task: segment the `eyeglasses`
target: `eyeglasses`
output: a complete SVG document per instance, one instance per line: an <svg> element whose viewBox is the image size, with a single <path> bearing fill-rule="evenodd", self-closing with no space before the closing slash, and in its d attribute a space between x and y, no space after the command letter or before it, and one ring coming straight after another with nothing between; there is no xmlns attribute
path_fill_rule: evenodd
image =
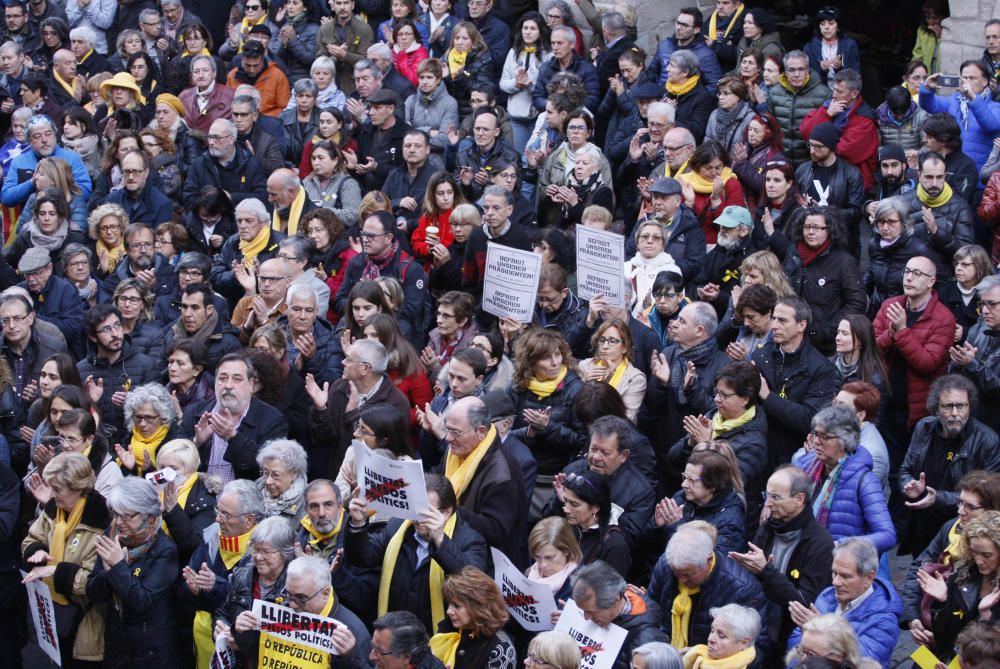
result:
<svg viewBox="0 0 1000 669"><path fill-rule="evenodd" d="M120 295L116 300L117 302L127 304L138 304L142 302L142 298L139 296L134 296Z"/></svg>
<svg viewBox="0 0 1000 669"><path fill-rule="evenodd" d="M827 226L811 224L809 225L804 225L802 230L813 232L823 231L827 230Z"/></svg>
<svg viewBox="0 0 1000 669"><path fill-rule="evenodd" d="M98 228L100 232L114 232L120 230L120 226L117 224L113 224L109 225L103 225Z"/></svg>
<svg viewBox="0 0 1000 669"><path fill-rule="evenodd" d="M249 5L249 4L244 7L248 11L256 11L262 9L262 5Z"/></svg>
<svg viewBox="0 0 1000 669"><path fill-rule="evenodd" d="M64 444L76 445L82 443L85 439L82 437L72 437L60 435L59 438L60 442Z"/></svg>
<svg viewBox="0 0 1000 669"><path fill-rule="evenodd" d="M249 551L253 554L269 557L276 555L281 551L273 548L269 549L265 549L254 544L249 545ZM305 603L303 602L296 602L299 603ZM308 599L304 600L308 602Z"/></svg>
<svg viewBox="0 0 1000 669"><path fill-rule="evenodd" d="M121 332L123 328L120 322L115 322L117 323L110 324L102 328L100 328L95 332L98 334L108 335L114 332Z"/></svg>
<svg viewBox="0 0 1000 669"><path fill-rule="evenodd" d="M301 259L295 256L294 256L278 254L277 258L282 260L289 261L298 261Z"/></svg>
<svg viewBox="0 0 1000 669"><path fill-rule="evenodd" d="M553 304L557 302L561 299L562 295L560 295L553 297L547 297L539 295L536 296L536 302L541 305L546 304Z"/></svg>
<svg viewBox="0 0 1000 669"><path fill-rule="evenodd" d="M824 432L819 432L814 430L809 432L809 436L824 442L831 441L837 439L837 435L832 433Z"/></svg>
<svg viewBox="0 0 1000 669"><path fill-rule="evenodd" d="M786 72L791 73L798 73L805 72L809 69L806 67L788 67L790 68L786 68Z"/></svg>
<svg viewBox="0 0 1000 669"><path fill-rule="evenodd" d="M665 238L661 235L648 233L646 234L641 234L638 238L639 241L661 241Z"/></svg>
<svg viewBox="0 0 1000 669"><path fill-rule="evenodd" d="M232 117L235 118L243 118L251 116L252 112L234 112L236 111L232 112Z"/></svg>
<svg viewBox="0 0 1000 669"><path fill-rule="evenodd" d="M621 339L613 337L603 337L603 336L597 339L599 345L609 345L613 346L618 345L623 343Z"/></svg>
<svg viewBox="0 0 1000 669"><path fill-rule="evenodd" d="M120 513L112 511L111 514L112 519L129 524L137 517L141 515L139 512L129 513Z"/></svg>
<svg viewBox="0 0 1000 669"><path fill-rule="evenodd" d="M464 430L458 430L458 429L445 426L446 435L451 437L456 438L460 437L469 432L473 430L471 428Z"/></svg>
<svg viewBox="0 0 1000 669"><path fill-rule="evenodd" d="M690 146L690 144L681 144L683 145L672 146L668 146L664 145L664 151L671 152L675 152Z"/></svg>
<svg viewBox="0 0 1000 669"><path fill-rule="evenodd" d="M88 260L80 260L67 263L67 267L71 268L80 269L86 267L90 264Z"/></svg>
<svg viewBox="0 0 1000 669"><path fill-rule="evenodd" d="M918 278L930 278L935 275L928 273L915 269L907 267L908 268L904 268L902 272L903 276L907 276L912 275Z"/></svg>
<svg viewBox="0 0 1000 669"><path fill-rule="evenodd" d="M230 134L222 135L214 135L210 134L207 138L209 142L218 142L229 138L234 136Z"/></svg>
<svg viewBox="0 0 1000 669"><path fill-rule="evenodd" d="M204 276L202 270L192 269L183 269L178 272L179 276L188 277L186 278L200 277Z"/></svg>
<svg viewBox="0 0 1000 669"><path fill-rule="evenodd" d="M388 235L390 233L378 233L362 232L361 235L362 239L372 240L376 238Z"/></svg>
<svg viewBox="0 0 1000 669"><path fill-rule="evenodd" d="M702 481L702 477L695 477L689 476L685 474L681 474L681 479L682 483L685 482L694 483Z"/></svg>
<svg viewBox="0 0 1000 669"><path fill-rule="evenodd" d="M1000 300L990 300L980 299L981 309L987 309L992 312L1000 308Z"/></svg>
<svg viewBox="0 0 1000 669"><path fill-rule="evenodd" d="M728 399L737 395L737 393L733 392L727 392L720 390L716 389L714 395L716 397L723 399Z"/></svg>
<svg viewBox="0 0 1000 669"><path fill-rule="evenodd" d="M135 423L150 424L163 420L159 415L151 414L153 415L147 415L133 414L133 420Z"/></svg>
<svg viewBox="0 0 1000 669"><path fill-rule="evenodd" d="M958 403L953 403L939 404L939 410L943 413L948 413L963 412L970 408L970 404L966 402L962 402Z"/></svg>
<svg viewBox="0 0 1000 669"><path fill-rule="evenodd" d="M437 317L443 319L449 320L450 319L455 319L456 317L455 315L450 313L438 311L437 313Z"/></svg>
<svg viewBox="0 0 1000 669"><path fill-rule="evenodd" d="M963 508L967 511L972 512L983 510L984 506L971 504L966 502L959 498L957 505L958 507Z"/></svg>
<svg viewBox="0 0 1000 669"><path fill-rule="evenodd" d="M284 281L287 277L279 276L266 276L262 275L258 277L258 282L262 284L269 284Z"/></svg>
<svg viewBox="0 0 1000 669"><path fill-rule="evenodd" d="M381 656L390 656L394 655L394 652L390 650L383 650L373 643L372 642L371 647L374 652Z"/></svg>
<svg viewBox="0 0 1000 669"><path fill-rule="evenodd" d="M779 502L787 498L785 496L775 493L765 491L761 493L762 497L762 500L766 501L769 500L773 502Z"/></svg>
<svg viewBox="0 0 1000 669"><path fill-rule="evenodd" d="M517 174L514 172L501 172L497 174L496 173L495 178L499 178L508 181L513 181L517 179Z"/></svg>
<svg viewBox="0 0 1000 669"><path fill-rule="evenodd" d="M673 124L668 122L664 122L648 121L647 126L652 129L663 129L668 127Z"/></svg>
<svg viewBox="0 0 1000 669"><path fill-rule="evenodd" d="M154 242L150 241L145 241L143 242L130 242L128 245L129 249L138 249L140 250L145 249L149 249L154 247Z"/></svg>
<svg viewBox="0 0 1000 669"><path fill-rule="evenodd" d="M901 223L900 219L888 219L882 218L884 219L879 219L876 223L877 226L881 227L883 226L898 225Z"/></svg>
<svg viewBox="0 0 1000 669"><path fill-rule="evenodd" d="M660 291L652 293L653 298L657 300L661 300L674 299L684 294L682 293L671 291Z"/></svg>
<svg viewBox="0 0 1000 669"><path fill-rule="evenodd" d="M549 663L543 660L532 654L527 654L524 661L526 665L529 664L537 666L554 666Z"/></svg>
<svg viewBox="0 0 1000 669"><path fill-rule="evenodd" d="M235 514L230 514L222 510L217 506L214 509L214 514L217 518L221 518L227 521L243 517L250 514L245 513Z"/></svg>
<svg viewBox="0 0 1000 669"><path fill-rule="evenodd" d="M572 124L567 126L567 131L581 132L589 130L588 126L584 124Z"/></svg>
<svg viewBox="0 0 1000 669"><path fill-rule="evenodd" d="M125 177L136 177L141 175L146 169L123 169L122 172Z"/></svg>

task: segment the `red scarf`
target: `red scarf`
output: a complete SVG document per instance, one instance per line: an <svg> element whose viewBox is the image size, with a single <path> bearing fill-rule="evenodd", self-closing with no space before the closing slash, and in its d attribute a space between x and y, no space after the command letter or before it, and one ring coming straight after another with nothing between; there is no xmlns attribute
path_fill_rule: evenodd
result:
<svg viewBox="0 0 1000 669"><path fill-rule="evenodd" d="M803 240L800 240L797 245L797 250L799 255L803 262L803 266L807 267L826 251L828 250L832 242L829 239L819 247L815 249L810 248Z"/></svg>
<svg viewBox="0 0 1000 669"><path fill-rule="evenodd" d="M381 272L387 268L399 249L398 241L394 241L382 256L374 256L366 255L366 264L360 278L362 280L376 280L381 276Z"/></svg>

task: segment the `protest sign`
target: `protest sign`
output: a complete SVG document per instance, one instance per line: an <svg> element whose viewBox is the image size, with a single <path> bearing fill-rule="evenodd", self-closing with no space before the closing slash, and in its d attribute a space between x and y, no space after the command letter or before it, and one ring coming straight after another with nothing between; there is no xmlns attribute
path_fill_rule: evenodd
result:
<svg viewBox="0 0 1000 669"><path fill-rule="evenodd" d="M330 665L330 655L337 655L332 636L333 631L343 625L334 619L293 610L277 604L261 600L253 600L252 611L260 622L259 660L257 665L260 669L269 668L294 669L328 669Z"/></svg>
<svg viewBox="0 0 1000 669"><path fill-rule="evenodd" d="M61 662L54 607L49 588L43 581L32 581L25 584L32 618L35 628L38 643L41 649L57 666L61 666ZM27 572L21 571L22 579L27 577Z"/></svg>
<svg viewBox="0 0 1000 669"><path fill-rule="evenodd" d="M602 294L611 307L625 307L624 256L624 239L622 235L577 224L576 229L577 290L578 298L588 301Z"/></svg>
<svg viewBox="0 0 1000 669"><path fill-rule="evenodd" d="M551 630L553 626L551 622L551 614L557 609L551 588L547 585L532 581L522 574L510 560L500 551L491 547L494 565L494 579L499 586L508 610L512 616L525 630L534 632Z"/></svg>
<svg viewBox="0 0 1000 669"><path fill-rule="evenodd" d="M485 311L500 318L510 318L521 323L530 323L534 309L541 266L541 256L532 252L520 250L489 242L484 276L482 306Z"/></svg>
<svg viewBox="0 0 1000 669"><path fill-rule="evenodd" d="M359 442L355 442L356 474L361 496L367 500L369 510L377 512L380 518L394 517L412 520L419 520L421 511L425 510L428 506L422 461L398 461L387 458L376 453Z"/></svg>
<svg viewBox="0 0 1000 669"><path fill-rule="evenodd" d="M228 642L229 636L220 634L216 637L215 644L215 649L210 662L210 669L237 669L239 666L239 662L234 651L229 648Z"/></svg>
<svg viewBox="0 0 1000 669"><path fill-rule="evenodd" d="M627 636L627 630L611 623L606 629L587 620L581 611L571 599L566 603L555 629L569 634L581 649L581 669L612 669L619 652Z"/></svg>

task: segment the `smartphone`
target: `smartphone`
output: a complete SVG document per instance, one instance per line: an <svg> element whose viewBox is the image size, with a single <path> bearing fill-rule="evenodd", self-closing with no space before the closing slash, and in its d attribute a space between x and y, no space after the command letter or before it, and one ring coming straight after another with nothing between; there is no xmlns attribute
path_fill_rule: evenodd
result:
<svg viewBox="0 0 1000 669"><path fill-rule="evenodd" d="M61 437L54 435L48 435L40 438L40 444L48 447L52 449L54 455L57 455L61 453L63 449L63 445Z"/></svg>
<svg viewBox="0 0 1000 669"><path fill-rule="evenodd" d="M943 87L956 88L960 86L961 80L959 76L945 75L939 76L938 83Z"/></svg>
<svg viewBox="0 0 1000 669"><path fill-rule="evenodd" d="M648 143L651 139L650 135L649 133L645 133L641 135L640 134L639 140L641 144L643 144Z"/></svg>

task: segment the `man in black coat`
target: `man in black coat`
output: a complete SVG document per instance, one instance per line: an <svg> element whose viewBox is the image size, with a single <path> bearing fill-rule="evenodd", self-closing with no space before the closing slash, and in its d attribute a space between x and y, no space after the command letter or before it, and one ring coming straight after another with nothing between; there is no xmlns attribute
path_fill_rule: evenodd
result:
<svg viewBox="0 0 1000 669"><path fill-rule="evenodd" d="M635 41L628 36L627 26L624 16L619 11L609 11L601 15L601 24L604 41L607 47L599 53L595 64L597 71L600 88L600 98L603 99L610 85L609 80L619 75L620 71L618 61L620 56L627 50L635 45ZM603 145L602 139L597 145ZM603 139L603 131L599 135Z"/></svg>
<svg viewBox="0 0 1000 669"><path fill-rule="evenodd" d="M705 257L703 265L694 282L694 286L699 300L711 303L720 319L725 315L729 305L732 288L740 284L739 269L744 259L756 250L752 243L753 220L747 208L736 206L727 206L714 223L719 226L717 244Z"/></svg>
<svg viewBox="0 0 1000 669"><path fill-rule="evenodd" d="M127 278L136 278L158 297L172 294L176 287L176 277L173 267L165 258L154 251L154 232L150 226L140 223L132 223L125 229L124 240L127 257L119 262L114 272L107 277L101 284L98 301L102 303L111 303L116 288L121 281Z"/></svg>
<svg viewBox="0 0 1000 669"><path fill-rule="evenodd" d="M350 168L362 186L363 191L381 190L391 169L404 165L402 146L404 137L411 128L401 117L396 115L396 110L403 108L403 103L399 95L384 87L374 92L368 99L369 107L369 122L360 125L356 133L357 149L357 164Z"/></svg>
<svg viewBox="0 0 1000 669"><path fill-rule="evenodd" d="M267 174L254 154L237 142L238 132L234 122L224 119L218 119L210 126L208 151L193 160L188 170L182 191L183 202L193 202L204 186L214 186L227 192L236 205L246 198L256 198L262 201L267 199Z"/></svg>
<svg viewBox="0 0 1000 669"><path fill-rule="evenodd" d="M85 340L82 334L84 311L83 303L75 286L63 277L55 275L48 250L41 247L32 247L25 252L18 264L18 271L25 278L18 286L26 289L37 306L36 311L37 317L56 325L67 337L67 344L75 357L79 360L85 353Z"/></svg>
<svg viewBox="0 0 1000 669"><path fill-rule="evenodd" d="M190 340L202 343L206 347L208 365L204 371L213 374L220 360L227 354L242 351L242 346L238 337L239 331L221 316L214 306L214 294L207 283L188 285L182 292L180 303L180 317L166 329L163 346L164 356L161 369L166 369L166 353L177 341Z"/></svg>
<svg viewBox="0 0 1000 669"><path fill-rule="evenodd" d="M401 661L403 666L415 669L444 669L444 665L435 657L430 648L427 627L418 617L406 611L390 611L373 622L372 646L375 651L372 659L375 669L393 669L398 666L394 662Z"/></svg>
<svg viewBox="0 0 1000 669"><path fill-rule="evenodd" d="M430 138L425 131L411 128L403 138L402 150L404 165L394 168L388 173L382 191L391 199L393 215L406 220L406 229L410 235L416 228L423 209L424 198L431 176L444 168L438 156L431 156Z"/></svg>
<svg viewBox="0 0 1000 669"><path fill-rule="evenodd" d="M765 666L775 669L784 668L783 653L795 625L788 611L789 602L797 601L807 607L813 603L820 592L830 585L834 543L830 534L813 516L811 501L813 484L804 471L793 465L782 465L768 480L765 495L765 507L769 516L757 531L746 553L729 552L729 556L758 579L769 602L768 617L762 621L775 641L773 654L767 658Z"/></svg>
<svg viewBox="0 0 1000 669"><path fill-rule="evenodd" d="M279 243L286 235L270 228L270 217L265 206L260 200L254 198L238 203L235 213L237 225L237 233L225 241L219 253L212 258L211 282L213 287L229 301L231 312L239 298L244 296L245 290L237 276L237 262L246 267L246 257L241 247L251 245L266 231L267 239L253 257L258 264L275 257L278 253Z"/></svg>

